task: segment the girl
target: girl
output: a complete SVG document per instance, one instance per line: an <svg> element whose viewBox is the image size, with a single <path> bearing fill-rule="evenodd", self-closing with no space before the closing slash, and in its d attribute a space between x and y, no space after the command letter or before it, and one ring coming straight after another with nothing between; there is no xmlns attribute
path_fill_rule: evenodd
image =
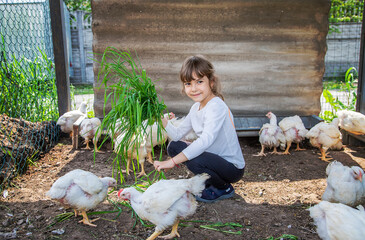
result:
<svg viewBox="0 0 365 240"><path fill-rule="evenodd" d="M214 202L218 200L229 198L234 195L234 190L231 184L240 180L244 173L245 163L233 122L233 117L228 107L224 102L219 90L220 85L218 79L214 74L214 70L213 66L207 59L200 55L187 58L183 64L180 73L180 78L183 85L183 92L195 102L184 120L177 128L169 122L167 118L163 118L162 121L167 133L172 140L168 146L167 151L172 158L165 161L154 161L154 167L159 171L166 168L172 168L176 165L183 163L195 174L208 173L211 177L206 183L206 187L203 191L201 197L196 196L197 200L205 202ZM199 138L190 144L179 140L185 136L192 128Z"/></svg>

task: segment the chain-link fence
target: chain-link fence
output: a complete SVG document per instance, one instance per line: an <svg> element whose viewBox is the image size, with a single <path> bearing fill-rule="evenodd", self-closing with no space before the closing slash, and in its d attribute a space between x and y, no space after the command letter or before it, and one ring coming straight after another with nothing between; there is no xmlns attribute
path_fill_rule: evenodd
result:
<svg viewBox="0 0 365 240"><path fill-rule="evenodd" d="M25 172L30 164L34 163L42 154L46 152L59 140L59 130L55 121L58 117L58 110L57 91L55 83L55 72L53 60L53 49L51 31L49 4L48 0L0 0L0 120L0 190L8 186L16 176Z"/></svg>
<svg viewBox="0 0 365 240"><path fill-rule="evenodd" d="M346 79L346 72L351 68L356 68L350 72L354 73L354 77L357 78L356 72L359 68L360 49L362 22L362 16L364 5L364 1L357 0L355 1L351 1L331 0L332 5L329 18L330 23L329 32L327 36L327 52L325 58L325 73L323 78L324 82L324 86L327 86L326 82L330 82L334 83L335 87L329 88L333 98L333 102L326 96L321 95L321 111L320 116L324 116L325 112L330 112L335 114L337 108L343 104L351 109L356 109L353 93L357 92L356 80L351 82L354 86L349 89L345 86L349 79Z"/></svg>

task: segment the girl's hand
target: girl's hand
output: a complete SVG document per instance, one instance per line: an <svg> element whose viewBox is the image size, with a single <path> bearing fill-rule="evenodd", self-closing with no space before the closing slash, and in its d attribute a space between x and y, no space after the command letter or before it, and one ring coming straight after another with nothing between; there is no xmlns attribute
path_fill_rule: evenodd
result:
<svg viewBox="0 0 365 240"><path fill-rule="evenodd" d="M171 118L175 118L175 117L174 113L170 112L171 113L165 114L164 115L161 119L164 127L166 127L168 122L168 120L173 119Z"/></svg>
<svg viewBox="0 0 365 240"><path fill-rule="evenodd" d="M175 114L172 112L171 111L168 115L168 120L170 120L174 118L175 118Z"/></svg>
<svg viewBox="0 0 365 240"><path fill-rule="evenodd" d="M174 167L175 165L171 159L164 161L154 161L154 164L153 164L156 170L159 171L163 169L170 169Z"/></svg>

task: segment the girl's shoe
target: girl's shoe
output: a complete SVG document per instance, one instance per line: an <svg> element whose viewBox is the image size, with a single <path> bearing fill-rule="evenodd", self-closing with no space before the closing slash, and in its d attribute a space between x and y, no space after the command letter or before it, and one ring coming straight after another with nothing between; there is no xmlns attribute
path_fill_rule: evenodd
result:
<svg viewBox="0 0 365 240"><path fill-rule="evenodd" d="M216 201L229 198L233 196L234 194L234 189L232 185L230 184L229 183L229 187L225 189L218 189L213 186L210 186L202 191L202 193L200 197L199 196L195 196L196 200L198 201L210 203L216 202Z"/></svg>

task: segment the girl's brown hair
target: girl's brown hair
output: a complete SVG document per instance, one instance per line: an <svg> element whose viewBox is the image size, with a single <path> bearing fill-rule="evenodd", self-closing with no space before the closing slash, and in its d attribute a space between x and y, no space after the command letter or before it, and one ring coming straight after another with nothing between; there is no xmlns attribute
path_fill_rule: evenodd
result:
<svg viewBox="0 0 365 240"><path fill-rule="evenodd" d="M184 83L193 81L194 80L193 75L194 72L197 76L197 77L201 78L205 76L209 79L209 85L214 95L219 97L223 100L225 99L224 98L220 91L221 91L221 87L220 82L217 76L214 74L215 72L214 68L211 62L207 60L204 56L200 55L196 55L186 58L185 60L180 71L180 79L183 84L183 88L182 91L184 94Z"/></svg>

